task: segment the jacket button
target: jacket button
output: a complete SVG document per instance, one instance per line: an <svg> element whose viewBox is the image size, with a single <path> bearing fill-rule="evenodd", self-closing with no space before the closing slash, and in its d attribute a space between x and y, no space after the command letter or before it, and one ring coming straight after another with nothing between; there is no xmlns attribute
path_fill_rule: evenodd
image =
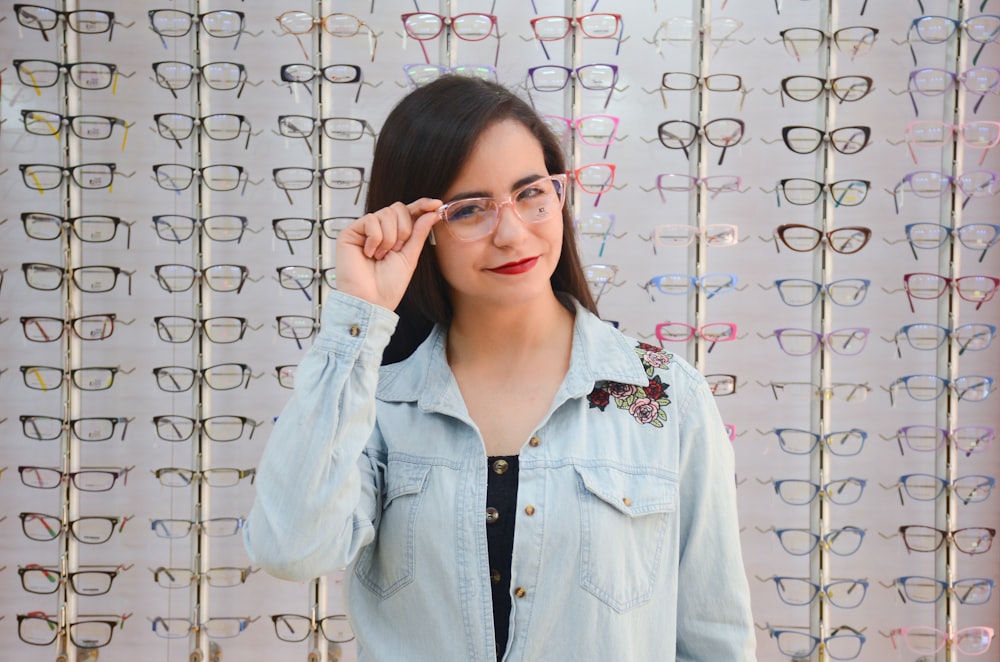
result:
<svg viewBox="0 0 1000 662"><path fill-rule="evenodd" d="M529 445L532 447L536 447L540 445L541 441L539 437L535 436L533 436L529 441Z"/></svg>
<svg viewBox="0 0 1000 662"><path fill-rule="evenodd" d="M535 507L532 505L527 505L524 510L524 511L528 516L532 516L535 512Z"/></svg>
<svg viewBox="0 0 1000 662"><path fill-rule="evenodd" d="M492 524L498 521L500 517L499 513L497 509L489 506L486 510L486 520L487 524Z"/></svg>
<svg viewBox="0 0 1000 662"><path fill-rule="evenodd" d="M493 463L492 468L493 472L499 475L503 475L507 472L509 468L509 464L506 460L498 459Z"/></svg>
<svg viewBox="0 0 1000 662"><path fill-rule="evenodd" d="M517 587L514 592L514 593L517 598L521 598L525 597L526 593L526 590L522 587Z"/></svg>
<svg viewBox="0 0 1000 662"><path fill-rule="evenodd" d="M349 334L353 337L358 337L360 334L360 327L357 325L352 325L349 329Z"/></svg>
<svg viewBox="0 0 1000 662"><path fill-rule="evenodd" d="M623 497L623 502L626 507L631 507L632 503L630 498L626 496L627 497Z"/></svg>

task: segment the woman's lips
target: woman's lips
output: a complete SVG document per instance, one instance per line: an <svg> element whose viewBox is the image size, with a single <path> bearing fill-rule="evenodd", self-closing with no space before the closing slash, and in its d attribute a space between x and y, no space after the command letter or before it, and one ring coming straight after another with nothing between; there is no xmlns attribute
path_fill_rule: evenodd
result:
<svg viewBox="0 0 1000 662"><path fill-rule="evenodd" d="M515 275L527 272L533 268L537 263L538 257L525 258L526 259L508 263L488 270L492 272L503 275Z"/></svg>

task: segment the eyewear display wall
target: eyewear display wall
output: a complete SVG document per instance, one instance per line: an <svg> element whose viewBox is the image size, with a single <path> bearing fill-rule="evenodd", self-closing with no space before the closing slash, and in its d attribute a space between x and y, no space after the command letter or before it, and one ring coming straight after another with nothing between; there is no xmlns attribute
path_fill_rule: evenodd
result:
<svg viewBox="0 0 1000 662"><path fill-rule="evenodd" d="M731 2L671 3L419 3L397 0L277 8L261 1L138 6L113 0L54 9L19 3L0 19L5 112L0 122L0 284L0 434L0 502L23 504L0 516L9 544L0 557L0 618L0 648L31 662L66 650L85 661L97 645L102 659L184 658L193 650L240 660L307 655L350 662L356 654L336 574L310 584L288 584L257 571L239 542L263 443L295 384L296 365L315 338L337 274L334 248L339 232L363 212L372 154L387 113L405 92L449 72L504 82L536 107L566 156L564 200L601 315L632 337L689 360L706 375L735 454L744 559L751 584L759 659L888 659L913 653L945 662L996 653L995 548L996 407L998 236L998 47L989 36L993 8L978 1L870 3L854 0L777 2L763 12Z"/></svg>

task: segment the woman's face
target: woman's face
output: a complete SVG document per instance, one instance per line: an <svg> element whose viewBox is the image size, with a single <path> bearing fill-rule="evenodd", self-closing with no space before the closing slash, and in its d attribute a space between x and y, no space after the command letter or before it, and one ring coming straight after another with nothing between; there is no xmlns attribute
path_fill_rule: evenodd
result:
<svg viewBox="0 0 1000 662"><path fill-rule="evenodd" d="M464 303L487 303L497 306L519 305L552 292L550 279L560 258L563 233L562 213L555 213L547 220L537 223L525 223L508 204L503 206L494 232L485 237L469 241L458 241L442 223L434 229L436 256L443 276L450 288L452 305L456 310ZM513 191L537 179L548 175L541 145L524 125L514 120L504 120L489 127L481 135L462 169L442 198L445 203L469 197L492 197L503 203Z"/></svg>

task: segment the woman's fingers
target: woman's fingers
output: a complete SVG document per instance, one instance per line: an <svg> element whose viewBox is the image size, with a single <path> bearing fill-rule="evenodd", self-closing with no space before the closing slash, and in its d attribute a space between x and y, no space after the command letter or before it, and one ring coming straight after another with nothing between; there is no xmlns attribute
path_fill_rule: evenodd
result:
<svg viewBox="0 0 1000 662"><path fill-rule="evenodd" d="M400 251L412 235L414 219L438 208L441 203L437 200L423 198L408 204L397 202L387 207L371 213L362 218L361 233L364 237L363 251L366 257L380 261L391 251ZM420 238L421 243L427 238Z"/></svg>

